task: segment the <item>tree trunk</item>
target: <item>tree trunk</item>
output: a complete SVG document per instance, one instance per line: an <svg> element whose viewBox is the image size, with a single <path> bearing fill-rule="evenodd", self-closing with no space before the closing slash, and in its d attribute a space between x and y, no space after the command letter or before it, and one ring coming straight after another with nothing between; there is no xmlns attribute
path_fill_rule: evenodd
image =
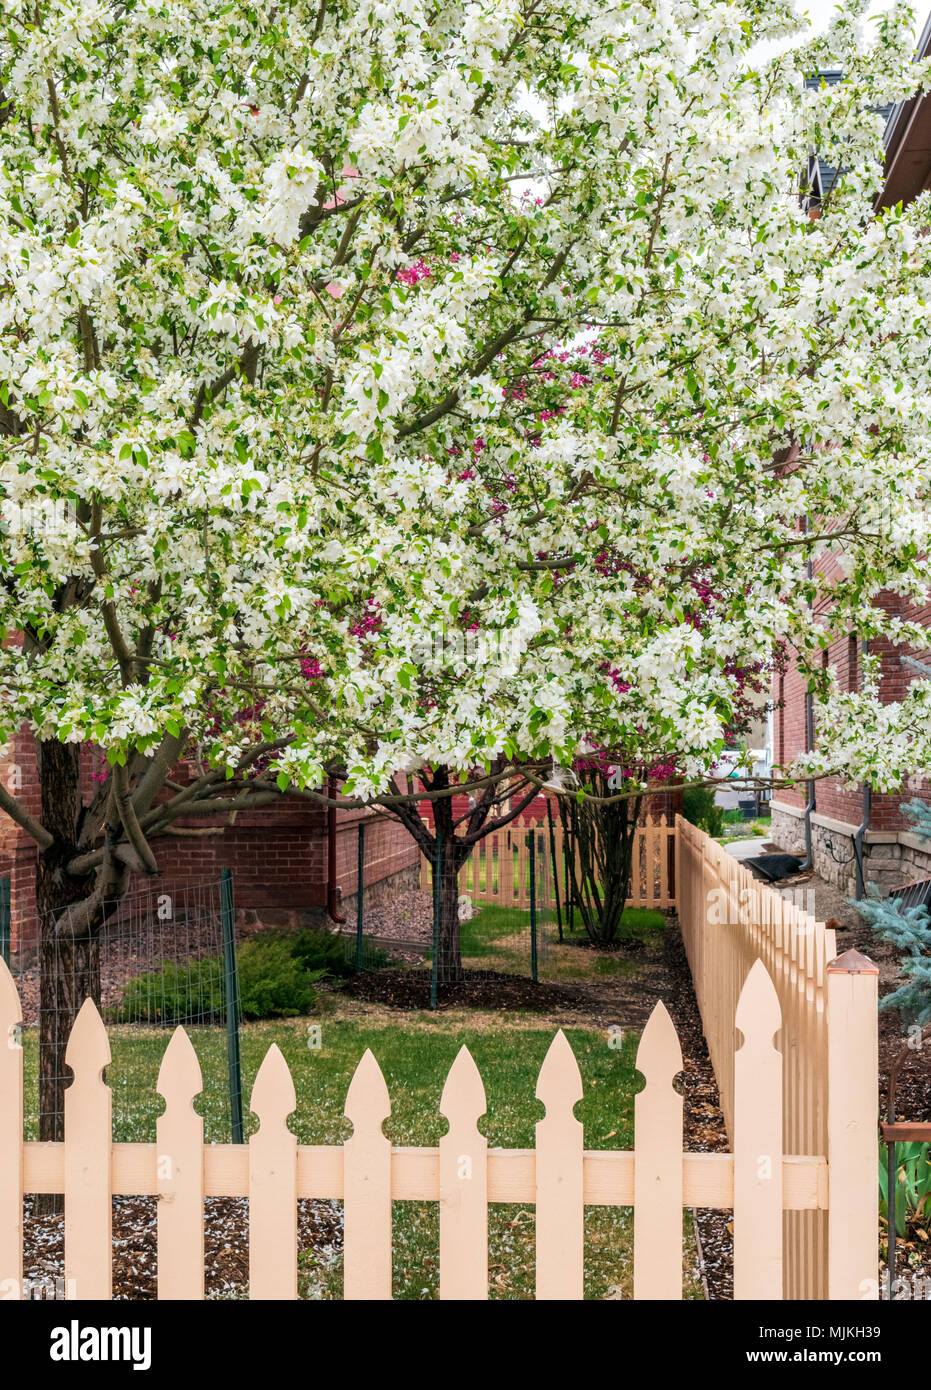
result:
<svg viewBox="0 0 931 1390"><path fill-rule="evenodd" d="M64 1092L71 1079L65 1064L65 1053L72 1025L86 997L100 1003L100 959L99 930L104 911L91 915L79 909L94 892L94 877L77 878L67 873L66 865L76 852L77 830L81 807L79 788L79 754L76 746L47 741L36 744L43 824L55 837L53 844L37 855L36 902L39 930L40 991L39 1006L39 1140L60 1142L64 1136ZM43 1194L37 1199L40 1215L62 1211L62 1197L56 1194ZM73 912L81 926L71 923Z"/></svg>
<svg viewBox="0 0 931 1390"><path fill-rule="evenodd" d="M562 800L560 804L560 814L569 854L572 905L578 910L590 940L594 946L611 946L617 940L634 870L633 853L642 798L635 798L602 805L589 801ZM602 772L588 771L584 776L592 792L604 798L609 792L607 780Z"/></svg>
<svg viewBox="0 0 931 1390"><path fill-rule="evenodd" d="M444 843L443 863L437 900L438 923L437 942L437 976L440 983L448 984L460 982L463 978L459 913L459 870L463 861L460 853L451 845Z"/></svg>
<svg viewBox="0 0 931 1390"><path fill-rule="evenodd" d="M467 852L456 840L452 797L444 797L433 803L435 837L432 846L434 875L436 871L437 840L439 840L442 856L440 880L435 900L437 943L437 982L444 984L454 984L463 980L458 909L459 890L458 885L459 871Z"/></svg>
<svg viewBox="0 0 931 1390"><path fill-rule="evenodd" d="M72 1025L86 998L100 1002L100 942L97 934L75 939L58 935L56 918L48 914L40 923L39 1084L39 1138L44 1141L61 1141L64 1136L64 1091L71 1075L66 1076L65 1052Z"/></svg>
<svg viewBox="0 0 931 1390"><path fill-rule="evenodd" d="M459 816L460 826L465 822L465 831L457 831L452 796L438 796L432 804L434 834L415 808L402 806L395 814L412 835L430 864L432 877L436 874L438 846L443 857L439 883L435 888L437 947L436 960L438 982L458 984L464 977L461 955L461 935L458 909L459 899L459 871L483 835L508 823L524 810L536 794L534 786L506 814L489 822L488 816L497 803L497 785L491 782L477 800L469 797L469 811ZM431 775L425 772L424 781L430 792L451 788L449 769L441 766Z"/></svg>

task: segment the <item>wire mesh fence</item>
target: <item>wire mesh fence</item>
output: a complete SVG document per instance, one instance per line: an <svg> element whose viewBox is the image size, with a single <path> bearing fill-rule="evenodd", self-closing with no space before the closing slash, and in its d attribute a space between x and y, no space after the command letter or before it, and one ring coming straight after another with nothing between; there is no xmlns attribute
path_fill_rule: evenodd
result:
<svg viewBox="0 0 931 1390"><path fill-rule="evenodd" d="M602 941L594 948L576 901L568 857L575 845L554 822L550 807L546 818L514 822L479 841L458 873L458 955L465 981L478 982L517 978L536 982L571 983L581 979L624 972L629 958L648 944L653 934L663 929L673 901L673 828L664 821L638 826L634 844L631 883L614 945ZM458 970L450 971L448 950L437 962L441 911L435 884L442 883L446 848L436 840L433 859L422 859L420 881L423 900L432 901L432 924L425 913L418 934L400 936L369 934L366 929L364 863L360 856L356 918L342 927L345 960L356 974L378 971L429 970L433 975L431 1003L446 984L462 982Z"/></svg>
<svg viewBox="0 0 931 1390"><path fill-rule="evenodd" d="M561 916L553 906L540 906L541 895L552 900L554 868L545 826L518 826L489 845L480 844L459 874L457 951L468 980L479 981L515 976L537 980L544 977L554 960L554 947L562 935ZM425 863L421 879L421 891L432 898L432 922L425 917L418 932L407 935L380 935L366 930L364 828L360 826L355 920L342 925L344 960L357 975L378 970L429 970L434 978L434 991L451 982L440 959L441 905L433 884L442 878L444 847L439 841L435 862Z"/></svg>
<svg viewBox="0 0 931 1390"><path fill-rule="evenodd" d="M106 907L109 913L93 938L75 941L69 929L73 908L56 915L56 929L43 931L39 919L21 924L9 961L23 1004L23 1040L27 1098L26 1139L60 1137L63 1126L64 1091L73 1079L65 1061L65 1046L74 1016L88 994L96 1000L110 1033L112 1060L106 1075L113 1094L114 1136L121 1141L155 1141L155 1120L163 1107L155 1088L169 1030L183 1023L201 1060L205 1091L195 1100L195 1109L204 1116L207 1142L237 1142L242 1136L241 1082L238 1066L240 1011L234 937L232 881L228 874L209 882L148 884Z"/></svg>

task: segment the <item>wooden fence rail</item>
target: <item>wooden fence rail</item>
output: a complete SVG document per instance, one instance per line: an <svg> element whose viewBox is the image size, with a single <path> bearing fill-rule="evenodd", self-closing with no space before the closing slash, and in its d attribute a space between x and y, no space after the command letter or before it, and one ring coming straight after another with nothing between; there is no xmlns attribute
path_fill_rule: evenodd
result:
<svg viewBox="0 0 931 1390"><path fill-rule="evenodd" d="M524 909L529 908L530 858L535 855L536 904L538 908L553 909L556 905L552 850L548 824L523 815L501 830L494 831L480 841L460 871L460 893L480 902ZM675 863L673 849L675 826L663 817L637 827L633 852L633 873L627 902L629 906L670 909L675 906ZM561 826L556 824L553 831L560 901L566 903L564 858L565 839ZM421 864L421 888L426 891L432 888L432 868L423 858Z"/></svg>
<svg viewBox="0 0 931 1390"><path fill-rule="evenodd" d="M476 1124L486 1108L483 1082L467 1049L462 1048L449 1072L439 1108L450 1126L437 1148L393 1147L382 1131L391 1110L388 1089L375 1057L366 1050L349 1087L344 1109L354 1131L343 1145L299 1145L286 1123L296 1104L292 1075L278 1047L270 1046L253 1085L251 1107L260 1124L246 1145L206 1145L192 1102L202 1085L193 1045L181 1027L174 1032L163 1056L157 1087L166 1102L154 1144L112 1142L110 1092L103 1075L110 1058L107 1033L92 1001L85 1002L71 1032L66 1058L75 1078L67 1092L63 1143L23 1143L23 1062L20 1001L7 966L0 963L0 1251L0 1295L23 1297L23 1193L65 1193L65 1284L68 1298L110 1298L112 1194L157 1195L158 1298L204 1298L204 1196L249 1197L251 1299L294 1299L297 1295L297 1198L341 1198L344 1212L344 1294L347 1299L388 1299L392 1290L392 1202L429 1201L439 1203L440 1298L487 1299L487 1203L534 1203L536 1210L536 1292L539 1299L580 1299L583 1293L585 1205L634 1208L634 1298L679 1299L682 1291L684 1206L734 1209L736 1297L779 1297L783 1286L784 1214L824 1212L839 1180L840 1219L846 1228L854 1201L869 1205L876 1173L862 1174L838 1116L829 1125L830 1153L782 1154L783 1070L772 1042L783 1021L776 988L761 960L754 962L737 1000L737 1023L744 1038L735 1062L733 1153L682 1153L682 1101L672 1083L683 1061L674 1025L658 1002L641 1037L636 1061L647 1085L636 1098L634 1151L588 1151L573 1108L582 1095L582 1079L568 1040L558 1031L541 1067L535 1094L545 1107L532 1150L489 1149ZM848 1242L831 1245L832 1257L846 1261L844 1277L831 1283L831 1296L846 1297L850 1282L875 1277L875 1242L867 1252ZM862 1020L862 988L848 975L842 1043Z"/></svg>
<svg viewBox="0 0 931 1390"><path fill-rule="evenodd" d="M730 1140L736 1144L740 1121L740 1085L752 1084L775 1065L771 1057L754 1057L751 1083L740 1073L742 1052L734 1052L734 1018L744 1031L738 1003L748 970L761 959L773 983L781 1014L780 1045L783 1093L782 1148L787 1155L819 1153L829 1157L842 1145L847 1156L842 1166L831 1162L831 1222L827 1210L789 1211L785 1217L783 1292L786 1299L863 1297L857 1273L877 1247L876 1086L878 1070L877 967L853 950L836 959L835 933L809 912L805 886L777 891L763 883L716 842L680 817L676 826L678 916Z"/></svg>

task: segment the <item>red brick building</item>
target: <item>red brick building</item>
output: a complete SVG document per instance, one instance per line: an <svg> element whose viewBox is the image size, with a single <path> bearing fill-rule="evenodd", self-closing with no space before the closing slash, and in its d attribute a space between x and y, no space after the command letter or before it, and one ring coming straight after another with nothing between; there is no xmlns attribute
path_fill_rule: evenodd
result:
<svg viewBox="0 0 931 1390"><path fill-rule="evenodd" d="M297 924L326 918L329 897L337 911L354 923L357 887L358 826L365 819L365 903L377 902L387 893L419 884L419 852L409 833L395 821L355 809L330 814L301 799L283 797L280 804L237 814L232 825L229 815L175 822L181 834L156 839L152 844L164 882L178 884L213 881L225 867L233 871L236 906L245 919L273 924ZM11 878L12 947L28 946L35 935L35 845L29 835L0 810L0 877ZM35 816L40 812L34 740L24 727L0 763L0 779ZM103 762L99 752L86 747L83 756L83 781L88 788ZM214 832L183 835L184 828Z"/></svg>
<svg viewBox="0 0 931 1390"><path fill-rule="evenodd" d="M840 779L831 778L797 790L775 792L772 804L772 838L784 849L805 855L809 850L816 870L851 895L863 888L857 868L861 850L863 879L886 891L918 877L931 876L931 848L912 835L900 803L916 798L931 801L931 788L924 779L909 778L898 796L875 794L865 787L845 787ZM896 105L887 116L885 179L876 205L882 207L912 200L931 185L931 97L925 96ZM818 743L817 701L807 710L807 687L793 664L775 689L774 763L783 765ZM870 650L880 658L881 697L886 704L901 699L910 684L931 666L926 656L876 641ZM843 689L858 689L864 647L856 633L848 633L836 640L825 655L825 662L836 668ZM882 599L883 606L902 618L931 625L931 603L918 610L891 593ZM919 39L918 56L931 53L931 18ZM817 191L826 197L825 170L821 168ZM835 171L826 170L829 181ZM824 567L830 578L830 562Z"/></svg>

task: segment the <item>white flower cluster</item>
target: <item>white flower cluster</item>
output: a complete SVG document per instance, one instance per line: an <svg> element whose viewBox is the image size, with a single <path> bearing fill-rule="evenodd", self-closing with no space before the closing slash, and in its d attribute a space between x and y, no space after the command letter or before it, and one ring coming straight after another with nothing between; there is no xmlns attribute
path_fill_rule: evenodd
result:
<svg viewBox="0 0 931 1390"><path fill-rule="evenodd" d="M254 774L317 785L334 759L363 796L428 763L470 770L501 756L561 763L606 747L637 763L707 768L743 710L761 705L777 659L794 650L829 711L815 771L843 770L882 785L931 766L931 703L926 682L893 704L879 687L841 696L820 663L825 641L848 628L922 648L926 631L913 617L928 600L927 513L931 483L931 249L927 195L904 212L873 213L882 149L875 107L929 80L898 7L866 47L843 14L827 37L762 64L747 55L795 25L789 0L542 0L453 0L448 4L297 0L270 17L243 0L164 0L157 6L50 0L12 0L0 43L5 103L0 136L0 630L0 741L25 720L44 736L145 753L184 728L209 760L234 767L259 738L277 746ZM800 207L797 184L814 145L844 171L817 222ZM802 81L831 53L848 78L817 90Z"/></svg>

